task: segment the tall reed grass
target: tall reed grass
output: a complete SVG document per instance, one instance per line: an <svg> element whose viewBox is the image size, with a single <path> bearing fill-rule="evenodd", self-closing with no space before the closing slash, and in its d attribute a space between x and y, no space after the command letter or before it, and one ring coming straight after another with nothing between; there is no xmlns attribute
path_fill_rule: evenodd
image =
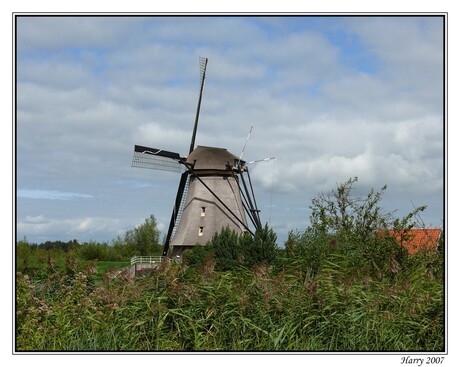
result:
<svg viewBox="0 0 460 367"><path fill-rule="evenodd" d="M154 274L131 281L106 278L96 282L93 274L82 270L71 273L49 270L46 277L37 278L21 273L17 273L16 302L16 351L412 351L444 351L444 297L442 280L426 270L426 266L421 262L392 276L379 276L350 268L345 255L335 255L328 258L314 274L293 261L285 261L281 267L263 265L220 272L214 270L212 264L198 268L175 265L164 265Z"/></svg>

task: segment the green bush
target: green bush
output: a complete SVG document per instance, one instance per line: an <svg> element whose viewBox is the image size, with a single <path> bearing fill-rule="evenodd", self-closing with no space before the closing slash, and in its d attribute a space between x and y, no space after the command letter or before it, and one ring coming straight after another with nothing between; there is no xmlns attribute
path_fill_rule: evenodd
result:
<svg viewBox="0 0 460 367"><path fill-rule="evenodd" d="M213 250L212 250L211 246L203 246L198 244L191 249L186 251L185 251L182 257L182 260L186 265L196 267L202 265L205 260L208 256L214 256Z"/></svg>
<svg viewBox="0 0 460 367"><path fill-rule="evenodd" d="M276 242L277 236L266 224L265 227L256 230L254 236L246 232L240 235L228 227L224 228L221 232L215 234L206 246L210 250L201 250L205 252L212 251L216 264L216 270L222 271L235 269L241 266L250 267L262 264L271 264L276 258L279 250ZM206 256L203 252L203 258ZM197 250L197 254L201 253Z"/></svg>
<svg viewBox="0 0 460 367"><path fill-rule="evenodd" d="M259 264L271 264L275 259L278 253L277 237L274 231L266 224L264 227L256 230L254 237L250 237L246 236L247 241L245 241L245 245L243 249L244 259L245 264L250 267L251 266Z"/></svg>
<svg viewBox="0 0 460 367"><path fill-rule="evenodd" d="M94 242L89 242L81 245L79 250L79 254L82 259L89 260L96 260L105 261L112 260L113 256L113 252L110 247L106 243L102 244Z"/></svg>
<svg viewBox="0 0 460 367"><path fill-rule="evenodd" d="M215 234L208 245L213 252L215 257L217 270L227 270L235 268L239 264L241 264L242 256L242 251L240 239L237 233L233 230L226 226L220 233Z"/></svg>
<svg viewBox="0 0 460 367"><path fill-rule="evenodd" d="M284 255L290 266L296 265L304 274L308 273L312 276L316 275L320 269L322 263L336 247L336 241L328 234L314 232L310 227L302 233L291 231L285 244Z"/></svg>

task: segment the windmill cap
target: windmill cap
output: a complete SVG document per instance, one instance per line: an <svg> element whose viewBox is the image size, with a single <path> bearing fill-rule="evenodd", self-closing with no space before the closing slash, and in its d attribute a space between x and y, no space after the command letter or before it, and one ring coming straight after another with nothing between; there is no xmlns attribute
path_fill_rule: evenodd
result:
<svg viewBox="0 0 460 367"><path fill-rule="evenodd" d="M226 171L230 170L227 164L234 165L239 159L239 157L229 152L224 148L213 147L203 146L197 146L190 154L187 158L187 163L195 163L194 170L222 170ZM245 163L242 160L241 163Z"/></svg>

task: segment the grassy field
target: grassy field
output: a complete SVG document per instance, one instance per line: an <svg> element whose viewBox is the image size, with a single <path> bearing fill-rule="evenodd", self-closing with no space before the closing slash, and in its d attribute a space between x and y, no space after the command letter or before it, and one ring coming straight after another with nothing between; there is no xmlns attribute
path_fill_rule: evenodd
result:
<svg viewBox="0 0 460 367"><path fill-rule="evenodd" d="M16 271L29 273L33 274L42 272L46 269L50 269L51 268L58 272L62 272L73 268L86 271L90 270L101 275L107 271L130 265L130 261L91 261L82 259L71 253L65 253L62 251L49 251L37 250L26 256L18 256L16 263Z"/></svg>
<svg viewBox="0 0 460 367"><path fill-rule="evenodd" d="M16 351L411 351L444 351L444 299L442 279L427 271L426 264L421 261L404 271L395 272L392 276L368 273L364 270L350 267L345 256L333 255L323 262L318 273L314 275L304 270L299 262L285 259L273 266L262 265L228 271L216 271L212 259L196 267L165 265L152 274L135 280L109 279L103 276L104 270L116 266L123 266L127 263L89 263L63 258L54 261L29 259L28 268L19 266L24 259L18 260L16 298ZM95 264L98 270L97 274L90 270Z"/></svg>

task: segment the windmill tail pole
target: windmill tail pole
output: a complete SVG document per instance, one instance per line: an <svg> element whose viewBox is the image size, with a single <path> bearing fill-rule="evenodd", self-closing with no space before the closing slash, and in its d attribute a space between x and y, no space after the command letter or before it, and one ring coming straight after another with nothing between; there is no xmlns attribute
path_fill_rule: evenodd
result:
<svg viewBox="0 0 460 367"><path fill-rule="evenodd" d="M196 115L194 125L191 142L189 152L190 153L194 150L195 142L196 135L199 117L201 105L203 90L204 86L205 76L208 59L206 58L201 58L200 56L200 72L201 76L200 87L200 92L197 107Z"/></svg>
<svg viewBox="0 0 460 367"><path fill-rule="evenodd" d="M253 126L251 126L250 130L246 139L246 141L243 148L241 153L239 157L238 165L238 167L240 163L242 159L242 157L243 155L247 144L250 138L253 128Z"/></svg>
<svg viewBox="0 0 460 367"><path fill-rule="evenodd" d="M251 211L252 208L252 207L248 201L248 199L243 191L239 182L239 180L233 172L233 177L234 177L239 189L240 194L244 201L243 206L243 207L249 218L253 224L255 228L258 228L253 216L253 211ZM250 208L251 208L251 209L247 209Z"/></svg>
<svg viewBox="0 0 460 367"><path fill-rule="evenodd" d="M256 228L261 228L260 218L259 217L258 213L259 211L255 202L255 198L254 193L252 189L252 185L251 183L252 196L254 200L254 205L251 199L251 197L245 181L243 175L241 175L241 177L244 189L246 193L247 198L249 201L251 209L251 214L254 219L256 223ZM247 171L245 172L247 173L249 180L250 180L249 172Z"/></svg>

